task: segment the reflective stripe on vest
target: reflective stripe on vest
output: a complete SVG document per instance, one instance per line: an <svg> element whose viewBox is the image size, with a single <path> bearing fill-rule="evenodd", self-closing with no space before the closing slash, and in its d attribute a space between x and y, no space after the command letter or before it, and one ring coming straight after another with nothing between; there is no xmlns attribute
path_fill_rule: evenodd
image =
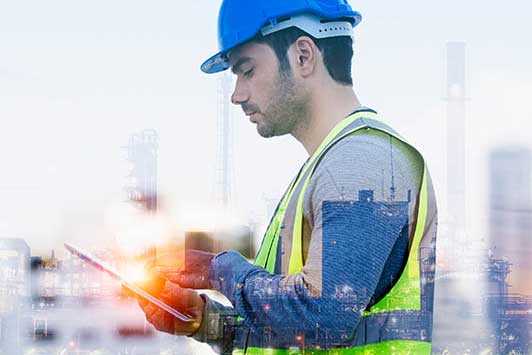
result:
<svg viewBox="0 0 532 355"><path fill-rule="evenodd" d="M398 280L388 293L368 310L364 312L353 339L345 347L328 349L274 349L249 347L245 354L368 354L431 354L431 343L427 339L427 331L420 322L421 317L431 317L421 311L421 297L419 249L425 232L428 208L428 186L426 165L423 161L423 174L419 193L415 229L406 265ZM329 148L342 139L364 129L372 129L384 132L411 147L405 140L396 133L374 121L376 114L372 112L357 112L340 122L327 136L315 152L307 161L282 198L268 228L254 263L264 268L270 273L274 273L281 228L288 205L299 184L303 184L298 196L293 226L292 243L288 274L301 273L303 266L302 235L304 195L314 171ZM394 322L401 321L407 334L391 335L391 339L382 339L381 329L390 319ZM235 350L234 354L243 354L242 350Z"/></svg>

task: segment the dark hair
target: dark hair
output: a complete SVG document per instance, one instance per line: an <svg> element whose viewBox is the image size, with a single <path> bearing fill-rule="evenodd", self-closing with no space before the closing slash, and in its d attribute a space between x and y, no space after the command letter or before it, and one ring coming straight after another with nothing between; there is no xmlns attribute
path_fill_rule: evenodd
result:
<svg viewBox="0 0 532 355"><path fill-rule="evenodd" d="M317 39L296 27L292 27L264 36L260 34L255 38L256 42L267 44L273 49L280 63L280 69L285 72L290 70L290 65L287 56L288 49L300 36L307 36L311 38L319 49L324 59L324 64L331 77L337 82L344 85L353 85L351 74L351 63L353 55L352 38L348 36L343 36L327 38Z"/></svg>

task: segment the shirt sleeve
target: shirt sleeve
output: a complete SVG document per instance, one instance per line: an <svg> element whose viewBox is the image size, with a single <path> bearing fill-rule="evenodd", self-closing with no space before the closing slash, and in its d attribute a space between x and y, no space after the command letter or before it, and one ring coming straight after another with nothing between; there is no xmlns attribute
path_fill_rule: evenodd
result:
<svg viewBox="0 0 532 355"><path fill-rule="evenodd" d="M295 329L308 339L314 339L320 346L318 337L314 337L317 329L328 334L329 340L337 343L356 328L362 314L374 296L387 266L395 264L401 266L404 262L404 246L408 244L408 234L413 208L407 203L399 213L391 202L389 194L376 195L375 190L382 185L383 171L390 169L390 158L394 163L398 179L395 194L409 194L405 189L411 185L419 190L419 161L406 150L400 148L391 155L388 137L364 137L340 143L329 152L330 156L316 171L307 192L309 201L304 214L311 231L307 257L302 272L292 275L271 274L262 268L253 265L235 251L229 251L218 254L212 261L210 278L216 288L230 300L247 327L257 332L266 327L277 337L292 334Z"/></svg>

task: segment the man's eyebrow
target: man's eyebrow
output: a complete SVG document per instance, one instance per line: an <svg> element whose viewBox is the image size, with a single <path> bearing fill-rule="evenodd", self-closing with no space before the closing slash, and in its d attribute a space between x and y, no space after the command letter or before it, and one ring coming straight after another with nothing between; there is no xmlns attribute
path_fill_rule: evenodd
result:
<svg viewBox="0 0 532 355"><path fill-rule="evenodd" d="M231 70L234 74L238 74L241 70L240 66L241 67L244 64L249 61L251 61L251 58L249 57L242 57L232 66Z"/></svg>

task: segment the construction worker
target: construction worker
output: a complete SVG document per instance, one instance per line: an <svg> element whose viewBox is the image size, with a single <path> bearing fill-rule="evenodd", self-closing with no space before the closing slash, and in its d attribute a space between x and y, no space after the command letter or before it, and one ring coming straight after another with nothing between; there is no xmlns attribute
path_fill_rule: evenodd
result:
<svg viewBox="0 0 532 355"><path fill-rule="evenodd" d="M436 226L436 206L431 181L422 155L384 122L375 111L361 105L353 89L351 67L353 51L352 31L362 18L345 0L223 0L219 16L219 35L220 51L200 66L206 74L231 69L237 78L231 101L241 107L263 138L291 134L305 147L309 157L287 188L268 227L253 264L235 251L226 251L216 255L199 251L188 251L186 272L161 274L168 280L159 296L170 304L193 317L193 322L184 323L147 302L140 302L147 318L157 329L174 334L191 336L200 341L209 343L224 353L269 354L429 354L431 348ZM224 306L192 289L216 289L227 297L233 307Z"/></svg>

